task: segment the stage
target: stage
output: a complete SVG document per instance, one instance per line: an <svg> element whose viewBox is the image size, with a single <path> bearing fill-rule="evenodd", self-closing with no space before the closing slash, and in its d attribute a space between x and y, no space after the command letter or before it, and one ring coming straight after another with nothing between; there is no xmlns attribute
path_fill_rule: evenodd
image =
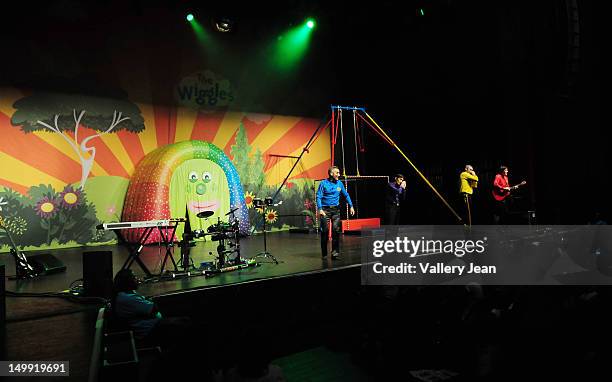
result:
<svg viewBox="0 0 612 382"><path fill-rule="evenodd" d="M168 279L141 283L138 291L144 295L157 298L167 295L190 292L213 287L217 288L247 282L264 281L271 278L293 277L315 272L323 272L358 266L361 258L360 248L361 236L344 236L342 243L342 256L337 260L332 260L330 255L325 259L321 259L319 234L279 232L267 235L267 250L280 262L276 265L271 259L262 257L257 259L259 265L210 276L178 277L174 280ZM120 245L114 245L53 250L44 252L54 255L66 265L66 272L40 276L34 279L20 280L7 280L6 290L21 293L54 293L67 290L73 282L77 283L83 276L82 253L90 251L111 251L113 260L113 274L120 270L128 255L127 247ZM202 263L215 261L218 242L208 241L197 241L196 246L191 248L190 258L197 269ZM152 244L145 247L140 257L154 275L159 274L165 254L165 247ZM259 234L240 239L241 258L249 259L264 251L263 235ZM18 301L10 298L7 302L8 320L17 318L23 310ZM6 267L8 276L14 274L14 264L9 254L4 254ZM133 263L131 268L139 277L143 277L144 273L137 263ZM180 249L175 242L173 255L176 261L180 262ZM165 270L174 270L172 263L168 260Z"/></svg>

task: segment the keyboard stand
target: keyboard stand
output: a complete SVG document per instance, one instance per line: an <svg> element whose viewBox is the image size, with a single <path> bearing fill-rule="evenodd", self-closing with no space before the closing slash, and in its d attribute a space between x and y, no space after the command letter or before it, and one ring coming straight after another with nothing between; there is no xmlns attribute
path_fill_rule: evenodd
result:
<svg viewBox="0 0 612 382"><path fill-rule="evenodd" d="M174 237L179 221L171 221L169 226L158 226L146 227L136 243L128 243L123 237L120 230L115 231L120 240L127 244L129 255L121 269L129 269L135 261L144 272L147 278L153 277L152 273L140 258L140 256L147 240L155 228L159 229L161 241L166 249L166 253L160 273L160 275L163 273L167 259L170 257L175 269L178 270L176 263L172 255L172 251L171 250ZM164 228L169 228L172 230L166 236L164 233Z"/></svg>
<svg viewBox="0 0 612 382"><path fill-rule="evenodd" d="M171 230L166 238L166 236L160 226L160 235L164 244L165 242L166 252L159 274L159 276L162 276L165 270L165 265L169 257L174 267L174 271L178 271L177 264L173 256L173 254L170 248L173 247L173 241L178 224L178 222L174 223L176 224L170 226Z"/></svg>

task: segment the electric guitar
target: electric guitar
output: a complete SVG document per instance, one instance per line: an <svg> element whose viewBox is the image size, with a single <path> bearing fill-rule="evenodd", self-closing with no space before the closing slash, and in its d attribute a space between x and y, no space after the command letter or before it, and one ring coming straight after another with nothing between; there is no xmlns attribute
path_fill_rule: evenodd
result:
<svg viewBox="0 0 612 382"><path fill-rule="evenodd" d="M0 214L0 228L4 230L9 240L11 246L10 253L14 257L16 269L16 278L30 278L36 276L36 272L33 267L28 261L24 253L19 250L16 245L8 229L5 224L3 217Z"/></svg>
<svg viewBox="0 0 612 382"><path fill-rule="evenodd" d="M527 184L526 180L522 182L514 186L510 187L510 190L506 190L495 188L494 188L492 193L495 200L498 201L504 201L511 193L511 191L515 190Z"/></svg>

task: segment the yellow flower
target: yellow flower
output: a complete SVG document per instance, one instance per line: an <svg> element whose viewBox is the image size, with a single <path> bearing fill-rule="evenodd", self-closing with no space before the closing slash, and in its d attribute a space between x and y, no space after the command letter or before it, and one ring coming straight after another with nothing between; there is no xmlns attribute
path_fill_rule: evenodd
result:
<svg viewBox="0 0 612 382"><path fill-rule="evenodd" d="M270 224L271 224L277 221L278 219L278 213L274 210L269 209L267 210L266 211L265 218L267 223Z"/></svg>
<svg viewBox="0 0 612 382"><path fill-rule="evenodd" d="M247 208L252 208L253 206L253 201L255 197L255 195L249 191L247 191L244 196L245 196L245 201Z"/></svg>

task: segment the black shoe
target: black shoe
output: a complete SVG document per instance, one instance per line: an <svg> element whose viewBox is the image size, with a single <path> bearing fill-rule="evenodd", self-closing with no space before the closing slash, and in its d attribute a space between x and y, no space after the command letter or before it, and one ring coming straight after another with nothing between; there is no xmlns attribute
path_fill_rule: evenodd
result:
<svg viewBox="0 0 612 382"><path fill-rule="evenodd" d="M339 252L335 251L332 251L331 257L332 255L332 260L339 260L340 258L340 256Z"/></svg>

